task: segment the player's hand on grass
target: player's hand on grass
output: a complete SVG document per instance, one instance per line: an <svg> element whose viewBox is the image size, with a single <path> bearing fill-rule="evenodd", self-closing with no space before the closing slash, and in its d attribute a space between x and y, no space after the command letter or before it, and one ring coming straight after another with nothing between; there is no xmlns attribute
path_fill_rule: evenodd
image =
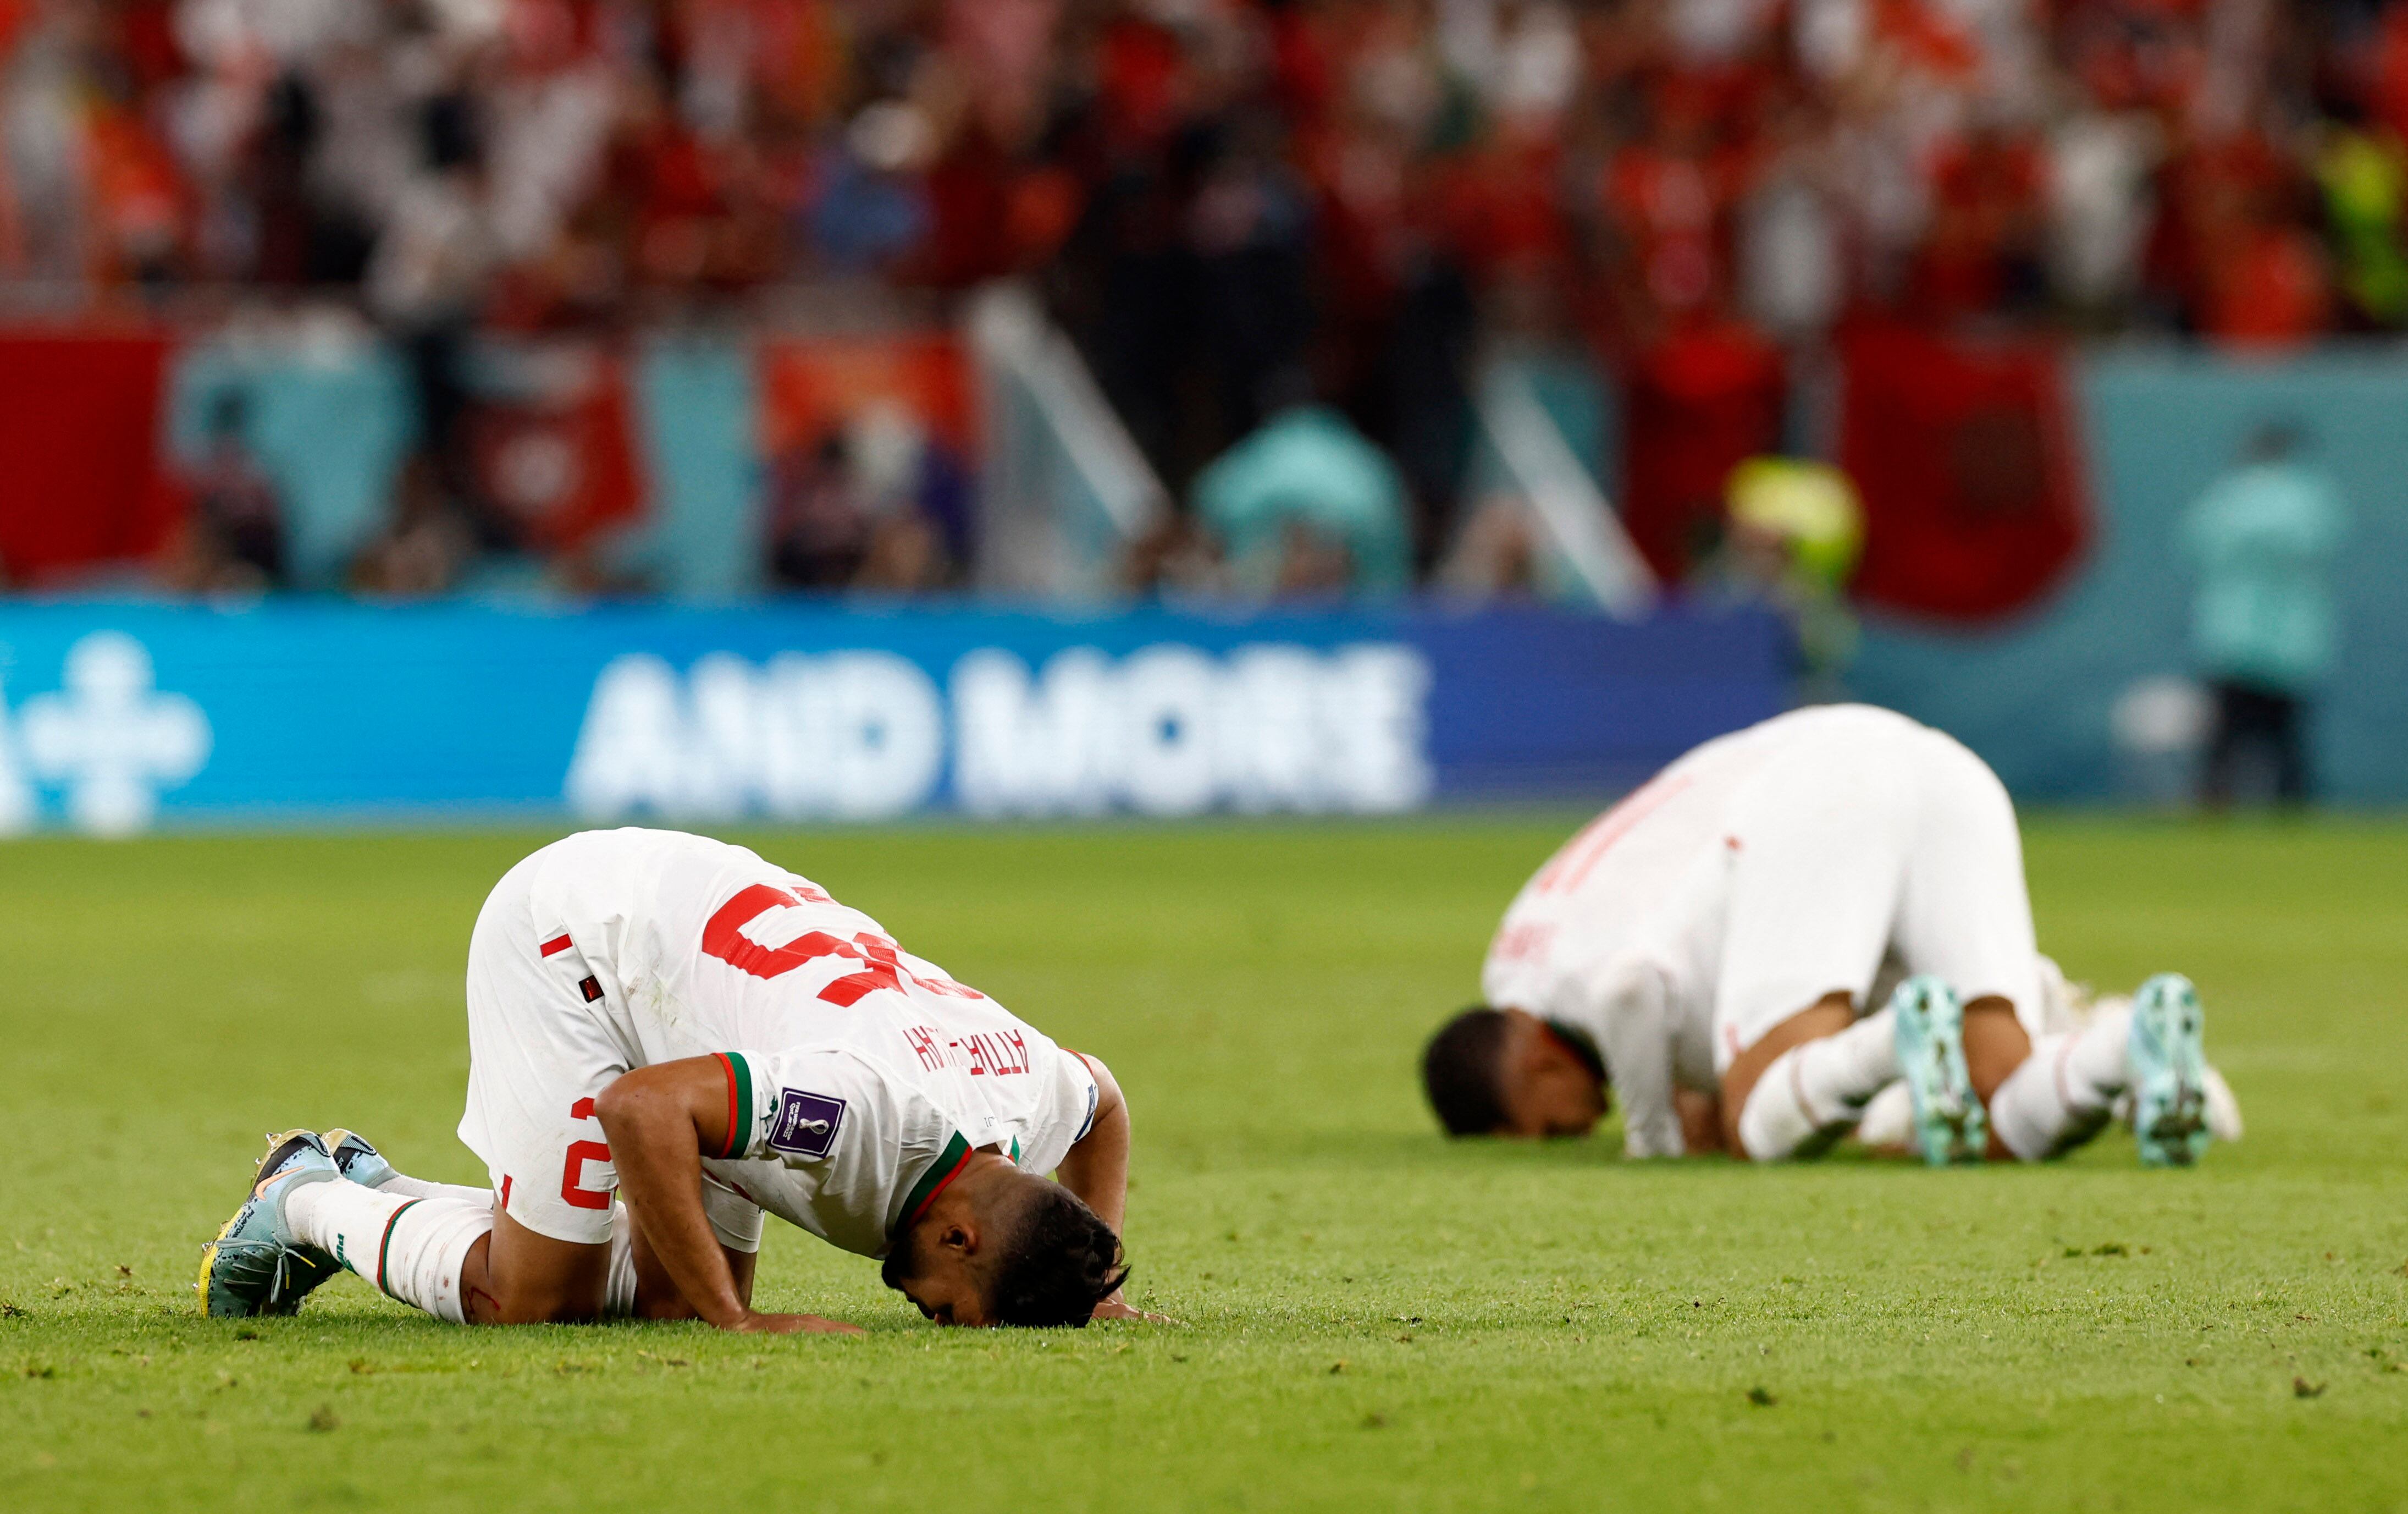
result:
<svg viewBox="0 0 2408 1514"><path fill-rule="evenodd" d="M1096 1305L1091 1318L1097 1321L1119 1320L1133 1320L1160 1325L1171 1325L1179 1322L1167 1316L1139 1309L1129 1305L1117 1295Z"/></svg>
<svg viewBox="0 0 2408 1514"><path fill-rule="evenodd" d="M725 1328L737 1333L786 1334L863 1334L867 1332L859 1325L806 1314L764 1313L748 1310L740 1319Z"/></svg>

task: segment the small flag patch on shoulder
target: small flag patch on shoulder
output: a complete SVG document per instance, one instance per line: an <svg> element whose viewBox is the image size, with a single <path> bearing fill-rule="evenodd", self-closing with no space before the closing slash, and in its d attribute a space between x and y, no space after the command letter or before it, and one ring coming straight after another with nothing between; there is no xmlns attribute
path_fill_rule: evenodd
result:
<svg viewBox="0 0 2408 1514"><path fill-rule="evenodd" d="M603 996L603 989L595 976L588 976L580 983L580 993L588 1003L600 1000Z"/></svg>
<svg viewBox="0 0 2408 1514"><path fill-rule="evenodd" d="M567 949L572 944L570 934L565 933L543 943L540 947L541 956L548 958Z"/></svg>

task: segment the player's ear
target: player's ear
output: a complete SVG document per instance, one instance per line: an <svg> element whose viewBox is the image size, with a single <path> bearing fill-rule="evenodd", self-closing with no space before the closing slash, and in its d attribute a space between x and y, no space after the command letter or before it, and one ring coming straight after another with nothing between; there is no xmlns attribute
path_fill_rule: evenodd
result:
<svg viewBox="0 0 2408 1514"><path fill-rule="evenodd" d="M946 1227L939 1238L939 1246L965 1258L976 1255L980 1243L979 1229L973 1220L965 1219Z"/></svg>

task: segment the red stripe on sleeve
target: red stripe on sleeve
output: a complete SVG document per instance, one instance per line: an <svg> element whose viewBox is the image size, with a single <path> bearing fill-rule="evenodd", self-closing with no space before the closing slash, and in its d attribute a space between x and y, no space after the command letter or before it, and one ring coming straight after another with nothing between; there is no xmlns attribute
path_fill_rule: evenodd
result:
<svg viewBox="0 0 2408 1514"><path fill-rule="evenodd" d="M541 944L540 953L542 957L549 958L569 948L572 944L570 935L564 933L557 937Z"/></svg>
<svg viewBox="0 0 2408 1514"><path fill-rule="evenodd" d="M738 1144L739 1139L738 1081L733 1062L727 1053L713 1054L723 1064L723 1069L727 1080L728 1103L726 1145L720 1156L723 1160L733 1160L738 1154Z"/></svg>

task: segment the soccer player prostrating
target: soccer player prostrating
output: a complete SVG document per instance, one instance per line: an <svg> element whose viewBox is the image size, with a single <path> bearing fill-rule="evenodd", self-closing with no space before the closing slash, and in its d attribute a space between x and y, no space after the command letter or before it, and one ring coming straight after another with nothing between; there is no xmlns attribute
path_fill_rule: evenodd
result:
<svg viewBox="0 0 2408 1514"><path fill-rule="evenodd" d="M2200 1008L2188 980L2164 973L2076 1029L2049 1031L2015 815L1999 779L1963 745L1899 714L1858 705L1803 709L1707 743L1684 757L1565 845L1520 891L1495 937L1483 974L1487 1003L1450 1021L1424 1053L1425 1091L1451 1133L1584 1134L1605 1113L1608 1087L1624 1105L1627 1153L1641 1158L1718 1148L1758 1161L1813 1155L1848 1132L1877 1091L1903 1077L1913 1098L1913 1144L1934 1164L1996 1157L2040 1161L2094 1136L2128 1090L2143 1162L2188 1165L2209 1143Z"/></svg>
<svg viewBox="0 0 2408 1514"><path fill-rule="evenodd" d="M1119 1088L1102 1063L1067 1049L896 944L875 921L746 849L677 832L624 829L571 836L521 861L492 892L471 935L466 988L471 1069L460 1136L490 1167L491 1190L423 1182L397 1174L367 1142L343 1132L275 1136L248 1199L204 1251L199 1288L211 1315L283 1313L342 1268L438 1319L473 1324L695 1316L730 1331L853 1331L815 1316L756 1313L750 1297L764 1210L861 1255L883 1259L882 1276L933 1319L953 1325L1068 1325L1139 1315L1119 1298L1130 1119Z"/></svg>

